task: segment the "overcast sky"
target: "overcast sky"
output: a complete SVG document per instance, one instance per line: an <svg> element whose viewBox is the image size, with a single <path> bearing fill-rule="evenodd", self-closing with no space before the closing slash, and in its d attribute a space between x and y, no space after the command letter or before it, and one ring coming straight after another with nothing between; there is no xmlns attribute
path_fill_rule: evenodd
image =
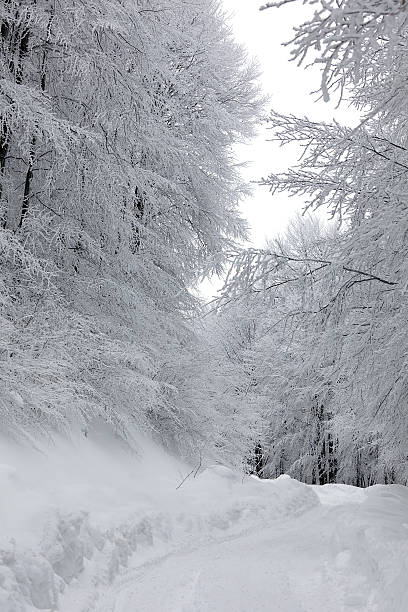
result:
<svg viewBox="0 0 408 612"><path fill-rule="evenodd" d="M261 82L265 92L271 97L269 106L279 111L300 116L306 115L315 120L331 121L335 115L337 120L352 122L351 112L346 109L336 110L334 101L328 104L317 100L319 95L310 93L319 89L320 73L317 68L306 69L290 61L290 49L281 45L291 38L293 26L298 25L310 15L310 7L302 6L301 2L291 3L278 9L258 10L261 0L222 0L226 10L230 15L235 38L247 48L249 54L258 59L262 73ZM280 195L271 196L266 187L254 187L253 196L243 204L242 211L252 227L252 241L255 246L262 246L265 239L283 231L294 212L302 208L302 201ZM272 135L265 129L260 129L260 137L249 146L240 148L239 157L251 163L244 175L249 181L268 175L273 170L282 170L297 162L295 152L264 141Z"/></svg>
<svg viewBox="0 0 408 612"><path fill-rule="evenodd" d="M301 2L291 3L278 9L258 10L263 0L221 0L230 17L230 21L236 40L245 46L250 56L258 60L262 72L261 85L270 99L268 106L280 112L302 116L306 115L312 119L330 121L335 117L339 121L351 124L356 122L356 116L346 108L336 109L335 102L326 103L317 100L318 95L310 92L318 90L320 81L320 71L314 67L306 70L290 60L290 49L282 45L292 37L292 28L306 20L311 8L303 6ZM304 202L300 199L290 198L284 194L277 194L272 197L267 188L254 185L252 195L242 203L242 214L248 221L251 228L251 245L258 247L263 246L266 239L275 236L284 231L291 217L298 211L302 210ZM261 127L257 138L249 145L239 147L237 154L240 162L245 162L249 165L243 172L245 178L249 181L257 180L273 171L284 170L297 162L297 153L293 150L278 147L275 143L266 141L272 135L265 127ZM212 285L206 282L203 287L203 291L207 296L212 295L220 283L216 282Z"/></svg>

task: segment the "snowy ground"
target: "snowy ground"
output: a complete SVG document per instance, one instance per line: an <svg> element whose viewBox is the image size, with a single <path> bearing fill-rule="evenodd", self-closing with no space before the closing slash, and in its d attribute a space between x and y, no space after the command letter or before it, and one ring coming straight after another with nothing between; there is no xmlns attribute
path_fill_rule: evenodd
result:
<svg viewBox="0 0 408 612"><path fill-rule="evenodd" d="M274 481L263 481L250 477L241 478L221 466L204 467L179 486L191 469L172 458L147 441L141 441L142 455L135 458L117 443L102 434L97 439L83 441L75 447L61 441L53 450L34 452L2 441L0 459L0 612L31 612L38 610L69 612L276 612L408 612L408 489L397 486L378 486L363 490L339 484L312 488L284 476Z"/></svg>

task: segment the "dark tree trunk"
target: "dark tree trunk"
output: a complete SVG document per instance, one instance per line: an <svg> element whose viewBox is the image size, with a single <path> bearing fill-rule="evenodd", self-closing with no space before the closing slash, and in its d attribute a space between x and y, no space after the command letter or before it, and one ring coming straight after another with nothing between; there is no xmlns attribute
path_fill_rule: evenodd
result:
<svg viewBox="0 0 408 612"><path fill-rule="evenodd" d="M263 476L264 461L263 460L263 451L262 446L260 442L259 441L255 447L254 456L255 461L254 470L256 475L260 478L264 477Z"/></svg>
<svg viewBox="0 0 408 612"><path fill-rule="evenodd" d="M31 188L31 184L33 176L33 172L35 149L36 139L37 138L33 137L31 142L30 155L28 167L25 180L23 200L20 218L18 226L20 228L22 227L25 217L28 211L30 198Z"/></svg>
<svg viewBox="0 0 408 612"><path fill-rule="evenodd" d="M31 189L31 185L33 177L33 171L35 160L36 137L34 134L31 141L28 166L25 179L23 200L18 228L21 228L29 208ZM46 68L48 48L51 38L51 28L54 15L53 9L51 11L50 17L47 28L47 36L43 48L41 64L40 87L42 92L45 92L46 86ZM29 37L29 30L27 26L23 33L20 46L20 58L22 58L28 53ZM22 76L22 61L20 61L21 71L21 78Z"/></svg>
<svg viewBox="0 0 408 612"><path fill-rule="evenodd" d="M5 117L1 117L0 120L0 201L3 194L3 181L10 139L9 128ZM3 20L1 26L2 61L10 65L10 62L7 57L8 53L8 43L10 32L10 25L7 20ZM4 228L7 222L7 213L4 218L0 219L0 226ZM5 5L10 4L10 0L5 0Z"/></svg>
<svg viewBox="0 0 408 612"><path fill-rule="evenodd" d="M140 231L138 224L142 219L144 215L145 207L145 199L144 195L137 186L135 190L134 207L134 214L137 220L132 221L132 234L130 246L130 249L133 254L137 253L139 250L141 242Z"/></svg>
<svg viewBox="0 0 408 612"><path fill-rule="evenodd" d="M2 199L3 191L3 182L5 170L7 156L9 147L9 133L8 126L5 120L2 117L1 121L0 132L0 200ZM0 220L0 224L3 228L6 226L7 216Z"/></svg>
<svg viewBox="0 0 408 612"><path fill-rule="evenodd" d="M23 83L24 65L24 59L27 55L29 51L30 31L30 22L31 16L29 10L25 13L19 10L19 5L16 5L13 25L8 20L2 20L1 29L2 55L11 75L13 75L17 84ZM5 173L6 163L8 153L12 134L8 125L6 116L1 118L0 139L0 199L3 194L3 181ZM18 226L21 227L23 220L28 208L30 189L33 169L32 165L33 163L32 146L30 152L29 166L24 184L24 193L22 206L22 210ZM6 227L7 223L7 212L5 216L0 222L2 227ZM5 0L5 5L11 6L11 0Z"/></svg>

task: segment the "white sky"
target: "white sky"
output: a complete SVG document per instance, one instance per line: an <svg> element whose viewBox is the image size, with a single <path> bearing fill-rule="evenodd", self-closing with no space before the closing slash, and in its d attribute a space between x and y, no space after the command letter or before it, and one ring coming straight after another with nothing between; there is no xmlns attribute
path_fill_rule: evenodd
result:
<svg viewBox="0 0 408 612"><path fill-rule="evenodd" d="M310 92L318 90L320 82L320 71L315 67L307 69L290 61L290 48L281 45L292 38L292 28L306 20L310 7L305 7L299 2L291 3L278 9L258 10L264 0L222 0L226 11L230 16L230 21L236 40L245 46L250 56L258 60L262 72L261 84L270 101L267 106L283 113L309 117L314 120L331 121L335 116L338 121L349 124L356 122L356 113L345 108L335 109L335 102L326 103L317 100L318 95ZM290 198L284 194L277 194L272 197L267 188L254 185L252 195L242 203L242 214L248 221L251 228L251 245L262 248L266 240L284 231L291 217L298 211L302 210L304 202L299 198ZM251 144L238 147L237 154L240 162L245 162L249 165L243 170L243 174L248 182L260 179L273 171L281 171L296 163L298 153L292 149L278 147L276 143L266 141L272 136L265 127L261 127L257 138ZM222 284L214 279L212 283L206 280L202 287L203 294L210 297Z"/></svg>

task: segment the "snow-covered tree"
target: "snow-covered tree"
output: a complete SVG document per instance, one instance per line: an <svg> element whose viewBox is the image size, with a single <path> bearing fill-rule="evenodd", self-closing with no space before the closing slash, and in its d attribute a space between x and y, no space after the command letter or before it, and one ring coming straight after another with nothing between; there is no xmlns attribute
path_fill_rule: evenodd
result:
<svg viewBox="0 0 408 612"><path fill-rule="evenodd" d="M190 290L205 270L219 269L232 242L243 235L244 227L236 209L243 187L234 162L232 145L250 134L261 105L255 69L231 37L218 3L211 0L177 0L170 5L144 0L75 0L64 6L49 0L10 0L1 4L0 173L0 237L2 265L1 341L2 415L4 427L47 430L90 426L94 417L109 420L117 431L129 437L133 426L155 429L166 439L185 438L194 430L189 412L182 415L166 376L168 362L191 341L188 319L198 305Z"/></svg>
<svg viewBox="0 0 408 612"><path fill-rule="evenodd" d="M337 478L361 485L376 481L407 481L408 421L406 411L406 379L407 315L405 295L407 280L406 172L408 168L406 113L407 89L406 85L408 32L407 7L401 0L345 0L338 2L309 2L313 11L309 20L297 27L291 44L293 56L302 62L307 58L322 69L321 89L324 100L333 95L351 102L361 116L359 126L352 128L271 113L270 126L280 144L296 143L305 149L297 166L283 173L272 174L263 181L273 192L283 190L305 197L307 210L326 207L342 228L336 239L325 242L324 253L298 256L277 249L243 253L235 260L232 277L224 293L223 301L256 291L261 295L269 293L278 313L281 292L291 286L295 301L296 316L302 318L302 324L296 323L292 352L295 365L286 380L287 400L278 424L282 429L272 435L275 446L284 438L304 435L304 418L288 427L285 415L290 408L296 418L305 404L304 389L308 389L308 401L316 404L316 413L329 408L333 437L324 444L337 445L338 465ZM264 8L283 5L286 1L269 3ZM290 325L285 330L290 338L294 328Z"/></svg>
<svg viewBox="0 0 408 612"><path fill-rule="evenodd" d="M249 310L256 319L256 333L250 358L258 396L264 399L264 419L268 424L261 435L264 452L264 475L275 476L286 471L298 478L312 482L326 483L335 479L336 465L332 410L331 405L333 376L331 367L332 353L328 349L323 356L318 349L326 333L323 323L322 308L329 293L328 287L333 284L335 272L327 258L339 239L337 232L331 229L324 229L317 219L300 217L293 220L284 236L271 240L263 250L252 249L235 259L232 272L224 291L225 308Z"/></svg>

